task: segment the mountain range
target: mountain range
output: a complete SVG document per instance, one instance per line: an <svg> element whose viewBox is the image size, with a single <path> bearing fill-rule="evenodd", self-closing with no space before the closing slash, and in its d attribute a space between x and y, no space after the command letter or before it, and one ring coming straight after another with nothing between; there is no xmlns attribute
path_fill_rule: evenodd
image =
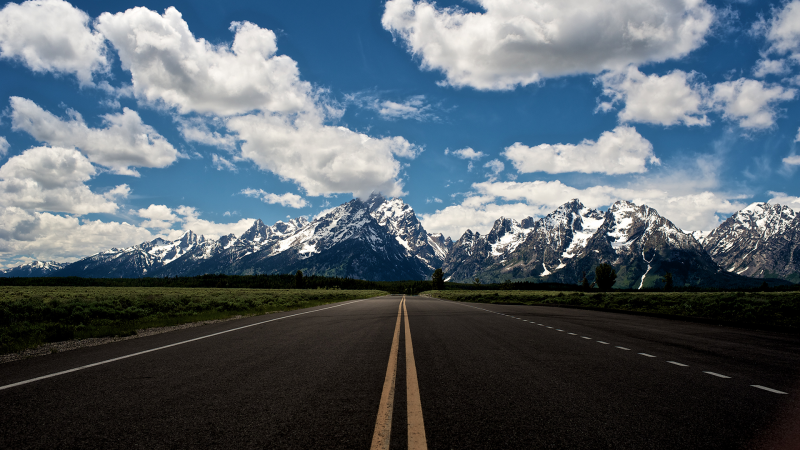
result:
<svg viewBox="0 0 800 450"><path fill-rule="evenodd" d="M411 207L399 199L374 194L365 200L356 199L331 209L310 221L303 217L268 226L258 219L241 237L230 234L213 240L188 231L174 242L160 238L131 247L110 249L68 264L37 261L0 272L0 276L160 277L191 276L209 273L248 274L302 273L374 280L403 280L428 279L435 268L442 267L449 281L485 283L522 280L540 282L580 283L584 278L592 282L596 265L609 262L617 272L616 288L644 288L659 287L666 272L672 273L675 286L758 286L766 279L778 284L800 281L800 216L787 206L757 202L731 216L711 233L684 232L649 206L619 200L604 211L588 208L575 198L539 220L529 217L520 221L500 217L486 236L468 229L456 242L440 234L427 233Z"/></svg>

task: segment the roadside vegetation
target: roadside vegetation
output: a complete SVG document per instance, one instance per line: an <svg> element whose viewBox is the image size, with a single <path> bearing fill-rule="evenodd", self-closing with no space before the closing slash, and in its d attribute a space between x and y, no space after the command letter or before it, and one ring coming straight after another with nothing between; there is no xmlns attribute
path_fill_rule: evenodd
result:
<svg viewBox="0 0 800 450"><path fill-rule="evenodd" d="M342 301L385 295L385 290L305 289L184 288L162 287L1 286L0 291L0 354L16 352L50 342L97 337L126 336L135 334L137 329L177 325L191 322L229 318L238 315L253 315L304 308Z"/></svg>
<svg viewBox="0 0 800 450"><path fill-rule="evenodd" d="M619 291L601 292L594 289L587 292L573 291L470 290L432 290L423 293L432 297L464 302L503 304L554 305L592 308L623 311L630 311L709 319L727 323L779 328L800 331L800 292L721 291L715 292L651 292Z"/></svg>

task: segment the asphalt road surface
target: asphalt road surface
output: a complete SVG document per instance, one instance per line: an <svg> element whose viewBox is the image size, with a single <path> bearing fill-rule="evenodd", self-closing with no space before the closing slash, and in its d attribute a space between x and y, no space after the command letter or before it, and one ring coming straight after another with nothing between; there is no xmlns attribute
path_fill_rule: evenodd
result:
<svg viewBox="0 0 800 450"><path fill-rule="evenodd" d="M561 308L460 303L417 297L388 296L256 317L82 349L0 365L0 448L298 448L396 448L671 449L800 449L800 336L622 314Z"/></svg>

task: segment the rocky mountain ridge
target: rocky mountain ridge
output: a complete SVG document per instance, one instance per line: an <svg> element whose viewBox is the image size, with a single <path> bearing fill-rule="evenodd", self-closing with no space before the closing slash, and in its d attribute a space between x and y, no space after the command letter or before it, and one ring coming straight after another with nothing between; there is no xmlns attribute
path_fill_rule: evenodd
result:
<svg viewBox="0 0 800 450"><path fill-rule="evenodd" d="M380 280L427 279L435 268L442 267L450 281L472 282L476 277L483 282L522 281L580 283L585 275L592 282L596 265L609 262L618 272L616 288L657 288L666 272L671 272L676 286L723 286L733 284L754 284L749 278L781 278L795 282L800 280L800 216L786 206L756 203L735 214L711 232L684 232L649 206L619 200L604 211L588 208L575 198L540 219L528 217L520 221L500 217L486 236L468 229L456 242L440 234L428 234L411 207L400 200L373 195L365 201L355 199L327 211L310 221L303 217L267 226L259 219L240 237L231 234L212 240L188 231L174 242L159 238L131 247L109 249L70 264L33 263L0 272L0 276L72 276L95 277L191 276L209 273L244 274L290 273L301 269L304 273Z"/></svg>

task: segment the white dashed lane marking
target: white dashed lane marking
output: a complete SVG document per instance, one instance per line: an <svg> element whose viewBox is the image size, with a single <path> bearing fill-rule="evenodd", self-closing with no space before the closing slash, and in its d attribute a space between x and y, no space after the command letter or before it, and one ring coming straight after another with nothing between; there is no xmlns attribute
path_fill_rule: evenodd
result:
<svg viewBox="0 0 800 450"><path fill-rule="evenodd" d="M501 315L545 327L549 329L554 329L554 327L513 316L480 308L474 308L495 314ZM772 393L785 395L788 393L761 385L749 385L752 387ZM729 379L732 377L709 371L703 371L703 373L724 379ZM689 367L688 365L674 361L666 361L667 363L681 367ZM656 358L655 355L644 353L637 353L640 355L651 358ZM615 346L615 348L626 351L630 351L632 349L620 346ZM597 343L607 345L611 345L608 342L596 340ZM591 340L593 339L591 337L583 336L579 336L584 339ZM567 334L574 336L578 336L576 333L568 332ZM563 329L555 329L556 331L565 332Z"/></svg>
<svg viewBox="0 0 800 450"><path fill-rule="evenodd" d="M731 377L720 374L713 372L708 371L704 371L704 373L721 378L727 379L731 378Z"/></svg>
<svg viewBox="0 0 800 450"><path fill-rule="evenodd" d="M764 390L770 392L778 394L788 394L785 392L781 391L770 388L764 386L758 385L750 385L753 387Z"/></svg>

